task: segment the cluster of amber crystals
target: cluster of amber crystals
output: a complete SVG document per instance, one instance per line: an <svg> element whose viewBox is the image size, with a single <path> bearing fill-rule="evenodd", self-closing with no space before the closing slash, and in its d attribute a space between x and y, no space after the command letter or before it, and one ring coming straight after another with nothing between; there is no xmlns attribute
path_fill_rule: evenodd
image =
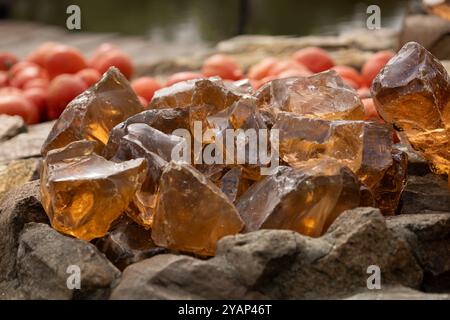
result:
<svg viewBox="0 0 450 320"><path fill-rule="evenodd" d="M273 80L254 93L246 81L229 83L217 78L188 80L157 91L147 110L143 110L128 82L116 69L110 69L98 83L71 102L55 125L42 149L44 160L41 175L42 202L54 229L85 240L99 238L96 245L123 268L128 264L161 250L174 250L206 256L214 255L217 241L224 236L267 228L293 230L312 237L322 236L331 224L343 211L360 206L377 206L386 215L396 214L405 184L408 160L406 153L394 148L392 141L393 128L402 131L413 147L422 152L438 172L448 173L450 84L448 75L438 61L417 44L407 44L376 78L372 90L376 105L386 124L364 121L364 108L355 90L347 86L333 70L308 77L299 77ZM227 144L228 129L278 132L279 147L276 154L279 165L270 175L261 174L263 165L260 161L249 163L254 145L248 140ZM232 154L232 162L212 163L196 162L196 152L188 161L172 158L175 148L195 145L195 121L200 121L203 130L214 129L215 135L200 142L201 149L206 150L212 142L222 142L224 156ZM240 147L245 151L244 163L237 161L235 150ZM183 129L193 135L188 138L174 133L178 129Z"/></svg>

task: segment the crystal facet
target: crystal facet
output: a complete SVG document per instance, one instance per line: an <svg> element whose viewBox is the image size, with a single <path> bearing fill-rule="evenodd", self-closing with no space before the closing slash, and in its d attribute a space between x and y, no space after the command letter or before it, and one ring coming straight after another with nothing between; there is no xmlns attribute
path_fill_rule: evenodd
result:
<svg viewBox="0 0 450 320"><path fill-rule="evenodd" d="M360 202L360 185L356 176L346 167L333 160L322 160L320 161L310 161L299 169L283 166L279 166L276 173L254 184L238 201L237 208L245 223L245 230L249 232L261 229L284 229L293 230L309 236L317 237L325 233L328 228L338 215L344 211L358 206Z"/></svg>
<svg viewBox="0 0 450 320"><path fill-rule="evenodd" d="M168 135L145 124L136 123L128 126L127 129L128 134L122 137L115 155L111 160L115 162L119 162L139 158L143 158L147 160L148 168L146 178L141 188L136 194L134 201L135 208L133 205L128 211L128 215L140 224L147 228L152 227L153 218L156 202L156 193L161 175L164 168L171 159L171 153L173 148L178 144L183 142L182 138L176 136Z"/></svg>
<svg viewBox="0 0 450 320"><path fill-rule="evenodd" d="M159 188L156 211L153 223L152 238L157 245L177 250L191 252L201 255L214 255L217 241L222 237L240 232L244 225L236 209L232 203L220 189L196 170L189 165L170 162L166 167L162 175Z"/></svg>
<svg viewBox="0 0 450 320"><path fill-rule="evenodd" d="M316 117L324 119L364 120L364 108L362 103L355 90L344 83L334 70L330 70L307 77L296 77L273 80L260 88L256 95L259 101L257 105L261 108L275 111L286 111L301 115L308 117Z"/></svg>
<svg viewBox="0 0 450 320"><path fill-rule="evenodd" d="M152 109L144 111L129 118L116 126L111 130L107 144L103 151L103 154L108 160L114 155L122 137L128 133L128 126L138 123L145 124L164 133L169 134L178 129L190 129L189 118L189 110L186 108L171 108L167 109Z"/></svg>
<svg viewBox="0 0 450 320"><path fill-rule="evenodd" d="M221 179L220 184L221 189L225 195L230 199L234 204L238 199L251 185L251 181L244 177L243 169L239 167L235 167L226 172Z"/></svg>

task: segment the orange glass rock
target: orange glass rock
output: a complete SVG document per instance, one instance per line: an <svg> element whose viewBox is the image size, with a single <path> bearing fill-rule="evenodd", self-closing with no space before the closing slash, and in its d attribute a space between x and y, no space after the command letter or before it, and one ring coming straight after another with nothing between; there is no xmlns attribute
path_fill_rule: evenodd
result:
<svg viewBox="0 0 450 320"><path fill-rule="evenodd" d="M431 163L433 171L440 174L450 173L450 147L449 143L450 131L450 77L441 63L429 52L419 44L414 42L409 42L393 57L374 80L371 89L376 108L383 119L387 122L393 124L396 129L402 131L414 149L421 152L427 160Z"/></svg>
<svg viewBox="0 0 450 320"><path fill-rule="evenodd" d="M115 155L111 160L115 162L120 162L133 159L142 158L147 160L148 169L146 178L140 190L136 192L136 196L134 200L135 207L132 206L127 212L131 218L146 228L151 228L153 221L153 217L156 204L156 193L161 175L166 165L171 159L171 153L173 148L178 144L183 142L182 138L172 135L168 135L145 124L136 123L128 126L127 129L128 134L121 138L118 148Z"/></svg>
<svg viewBox="0 0 450 320"><path fill-rule="evenodd" d="M124 212L141 186L146 176L147 167L145 159L139 159L118 163L108 161L94 153L95 143L91 141L76 141L63 148L50 151L44 161L41 176L41 193L43 206L50 220L52 227L61 232L81 239L88 240L104 236L107 232L112 222Z"/></svg>
<svg viewBox="0 0 450 320"><path fill-rule="evenodd" d="M290 113L280 112L273 128L279 130L280 138L280 156L282 160L293 167L302 167L306 161L313 159L334 159L349 167L370 190L373 194L376 206L381 208L384 214L392 214L396 209L406 181L406 168L407 162L406 153L396 157L405 158L394 162L392 152L392 131L389 126L373 122L342 120L328 120L309 118L294 115ZM387 201L388 194L391 201ZM386 206L389 202L390 206Z"/></svg>
<svg viewBox="0 0 450 320"><path fill-rule="evenodd" d="M215 111L217 112L226 108L246 93L246 89L242 89L242 87L236 86L231 83L225 83L219 78L209 78L207 79L196 79L180 82L168 87L156 91L149 107L150 109L173 108L177 108L196 107L204 105L212 106Z"/></svg>
<svg viewBox="0 0 450 320"><path fill-rule="evenodd" d="M331 70L313 75L308 77L297 77L278 79L271 81L260 88L255 95L259 99L258 107L270 110L273 112L282 111L290 112L307 117L327 119L364 120L364 107L356 91L352 88L345 84L335 71Z"/></svg>
<svg viewBox="0 0 450 320"><path fill-rule="evenodd" d="M392 146L391 131L389 126L372 122L336 120L326 120L303 117L284 112L279 114L276 122L273 128L279 130L280 142L280 156L283 161L294 167L298 166L311 159L333 158L348 166L353 172L358 173L366 184L373 185L371 181L379 179L379 172L384 170L392 164L391 151Z"/></svg>
<svg viewBox="0 0 450 320"><path fill-rule="evenodd" d="M98 142L98 152L107 143L110 130L115 126L126 119L135 114L144 110L128 81L115 67L111 67L103 76L101 80L70 102L55 124L50 133L42 148L42 154L45 156L49 150L63 147L74 141L86 139Z"/></svg>
<svg viewBox="0 0 450 320"><path fill-rule="evenodd" d="M170 162L166 167L162 175L159 188L156 211L153 223L152 234L153 241L159 246L177 250L191 252L206 256L214 255L217 241L227 235L232 235L241 231L244 225L236 209L232 203L220 189L196 170L189 165Z"/></svg>
<svg viewBox="0 0 450 320"><path fill-rule="evenodd" d="M358 207L360 203L360 185L358 179L347 167L343 166L336 161L328 160L310 161L298 169L284 166L279 166L276 173L256 183L242 195L236 206L245 223L245 231L249 232L261 229L282 229L293 230L308 236L317 237L323 235L334 220L345 210Z"/></svg>
<svg viewBox="0 0 450 320"><path fill-rule="evenodd" d="M103 151L103 155L109 160L115 153L120 142L120 139L128 133L127 127L133 124L140 123L145 124L164 133L169 134L178 129L190 129L189 118L189 110L186 108L170 108L166 109L154 109L146 110L129 118L116 126L111 130L107 144Z"/></svg>
<svg viewBox="0 0 450 320"><path fill-rule="evenodd" d="M260 172L261 163L258 153L260 146L260 130L267 131L267 145L269 144L270 135L263 117L256 106L257 100L253 97L248 96L242 98L224 110L212 115L207 118L210 127L214 129L219 143L222 143L223 158L226 163L238 164L244 169L243 174L248 178L256 181L261 179ZM270 156L269 146L268 145L265 155Z"/></svg>

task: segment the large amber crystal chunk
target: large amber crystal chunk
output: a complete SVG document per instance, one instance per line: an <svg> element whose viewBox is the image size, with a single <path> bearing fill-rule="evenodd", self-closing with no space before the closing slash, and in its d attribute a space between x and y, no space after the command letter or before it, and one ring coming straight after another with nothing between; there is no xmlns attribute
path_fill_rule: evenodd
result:
<svg viewBox="0 0 450 320"><path fill-rule="evenodd" d="M328 228L341 212L359 206L360 200L360 185L356 176L346 167L333 160L323 160L321 161L310 161L299 169L283 166L279 166L276 173L254 184L238 201L237 207L245 223L245 231L253 231L261 229L284 229L293 230L312 237L318 237L325 233Z"/></svg>
<svg viewBox="0 0 450 320"><path fill-rule="evenodd" d="M273 80L260 88L256 95L259 101L257 105L261 108L271 110L272 112L281 111L286 111L301 115L308 117L315 117L325 119L336 119L359 120L364 119L364 108L362 103L355 90L344 83L334 70L332 70L306 77L298 77L279 79Z"/></svg>
<svg viewBox="0 0 450 320"><path fill-rule="evenodd" d="M386 121L393 124L396 129L403 131L413 148L423 153L424 157L432 164L432 169L437 173L449 173L450 165L450 148L449 144L450 130L450 77L441 63L429 52L417 43L411 42L404 45L395 57L391 59L375 79L372 85L372 94L377 109L382 118Z"/></svg>
<svg viewBox="0 0 450 320"><path fill-rule="evenodd" d="M95 146L93 142L87 141L74 142L63 148L50 151L44 161L41 177L41 192L43 206L50 220L52 227L59 231L86 240L104 236L107 232L112 222L122 214L141 186L145 178L147 167L145 159L137 159L119 163L110 162L93 153Z"/></svg>
<svg viewBox="0 0 450 320"><path fill-rule="evenodd" d="M279 130L280 150L280 158L291 166L295 167L310 159L333 158L348 166L353 172L358 173L364 182L372 186L374 181L380 179L379 174L392 164L391 150L392 146L392 131L389 126L372 122L361 121L327 120L308 118L283 112L279 114L276 122L273 128Z"/></svg>
<svg viewBox="0 0 450 320"><path fill-rule="evenodd" d="M407 161L406 154L396 154L393 160L392 137L392 129L387 125L372 122L344 120L328 120L309 118L295 115L291 113L282 112L278 114L277 120L273 128L279 130L280 140L280 156L282 160L293 167L302 167L306 161L313 159L334 159L349 167L371 191L375 198L376 205L382 209L384 214L393 214L397 207L406 179L406 167ZM388 197L393 201L387 201Z"/></svg>
<svg viewBox="0 0 450 320"><path fill-rule="evenodd" d="M240 232L244 225L236 209L232 203L220 189L195 169L189 165L170 162L166 167L162 175L159 188L156 211L153 223L152 238L157 245L177 250L191 252L201 255L214 255L217 241L222 237Z"/></svg>
<svg viewBox="0 0 450 320"><path fill-rule="evenodd" d="M122 75L118 69L111 67L103 76L101 80L70 102L55 124L50 133L42 148L42 154L46 155L49 150L63 147L72 142L85 139L97 141L100 150L107 142L110 130L119 123L125 120L131 116L142 111L143 108L126 78Z"/></svg>

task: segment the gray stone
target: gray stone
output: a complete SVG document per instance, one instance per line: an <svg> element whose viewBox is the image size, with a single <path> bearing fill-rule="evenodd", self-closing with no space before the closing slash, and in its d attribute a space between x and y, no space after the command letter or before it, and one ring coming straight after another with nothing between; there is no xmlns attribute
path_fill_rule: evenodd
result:
<svg viewBox="0 0 450 320"><path fill-rule="evenodd" d="M7 140L13 137L22 132L26 132L26 127L22 117L18 116L12 116L1 114L0 117L0 142L3 141Z"/></svg>
<svg viewBox="0 0 450 320"><path fill-rule="evenodd" d="M401 215L388 218L387 223L388 227L396 233L402 236L407 240L424 272L424 281L422 286L426 291L441 292L450 292L450 212L423 212L425 213L410 215Z"/></svg>
<svg viewBox="0 0 450 320"><path fill-rule="evenodd" d="M259 298L292 299L343 297L366 287L368 265L379 265L383 274L383 283L387 285L398 284L418 289L422 280L422 271L404 239L398 237L387 227L384 219L378 209L370 208L358 208L344 212L335 222L326 235L320 238L310 238L291 231L281 230L262 230L245 234L225 237L219 241L215 258L206 261L184 256L168 255L160 255L130 266L125 269L121 282L112 292L111 299L149 299L206 298L246 299Z"/></svg>
<svg viewBox="0 0 450 320"><path fill-rule="evenodd" d="M120 276L120 271L114 267L96 247L88 242L65 236L45 224L35 223L28 223L24 228L20 238L20 242L17 254L17 270L19 282L28 299L61 299L84 298L103 298L108 297L111 284ZM67 285L68 278L71 274L69 266L79 267L81 283L81 289L69 289Z"/></svg>
<svg viewBox="0 0 450 320"><path fill-rule="evenodd" d="M382 288L381 290L365 290L364 292L360 292L346 298L346 300L450 300L450 294L433 294L421 292L413 289L400 286L395 286L393 287Z"/></svg>
<svg viewBox="0 0 450 320"><path fill-rule="evenodd" d="M46 139L51 129L55 122L40 123L42 124L33 125L28 127L28 131L17 135L14 137L6 141L0 143L0 161L13 160L17 159L35 157L40 155L41 148L43 143Z"/></svg>
<svg viewBox="0 0 450 320"><path fill-rule="evenodd" d="M31 222L48 222L47 215L42 207L39 189L39 181L34 181L25 184L17 189L11 191L5 195L0 205L0 281L15 278L16 274L16 256L18 245L18 241L19 235L26 223Z"/></svg>
<svg viewBox="0 0 450 320"><path fill-rule="evenodd" d="M26 299L26 295L20 287L19 283L17 279L13 279L15 280L1 281L0 282L0 300L22 300Z"/></svg>
<svg viewBox="0 0 450 320"><path fill-rule="evenodd" d="M168 254L162 254L127 267L123 273L122 278L119 284L113 291L110 298L114 300L123 299L238 299L265 298L260 294L249 290L236 279L231 271L227 269L227 265L215 263L216 261L206 261L187 256Z"/></svg>
<svg viewBox="0 0 450 320"><path fill-rule="evenodd" d="M423 176L416 176L412 175L408 177L407 185L402 195L401 203L402 203L401 213L405 213L409 214L420 213L426 210L446 212L450 212L450 194L447 183L447 178L442 176L429 173Z"/></svg>
<svg viewBox="0 0 450 320"><path fill-rule="evenodd" d="M0 163L0 202L5 193L6 194L9 191L18 187L30 181L35 180L39 178L39 173L40 159L30 158L32 159L25 159L15 160L3 163Z"/></svg>
<svg viewBox="0 0 450 320"><path fill-rule="evenodd" d="M449 37L450 33L450 23L446 20L433 15L415 14L407 16L404 20L403 27L399 37L399 47L403 46L406 42L415 41L421 43L426 48L435 56L439 59L450 59Z"/></svg>

